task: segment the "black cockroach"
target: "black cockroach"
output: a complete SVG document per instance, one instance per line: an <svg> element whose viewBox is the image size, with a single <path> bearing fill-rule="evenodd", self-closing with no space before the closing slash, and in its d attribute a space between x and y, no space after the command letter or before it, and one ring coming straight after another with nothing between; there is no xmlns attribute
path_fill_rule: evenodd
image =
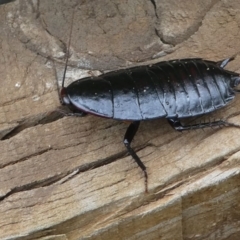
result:
<svg viewBox="0 0 240 240"><path fill-rule="evenodd" d="M60 96L61 105L67 105L72 112L72 115L83 115L87 113L106 118L132 121L127 130L124 137L124 143L128 152L133 158L144 173L145 177L145 186L147 192L147 181L148 177L145 166L135 152L131 147L131 143L139 127L140 121L150 120L158 118L166 118L171 126L178 131L182 131L192 129L197 129L215 126L237 126L224 120L184 126L180 122L180 118L193 117L209 113L225 106L234 99L235 93L240 91L234 88L240 83L240 74L223 69L234 57L225 59L217 62L205 60L198 58L165 61L150 65L129 68L106 73L96 77L88 77L74 81L68 87L64 87L64 81L68 58L67 58Z"/></svg>
<svg viewBox="0 0 240 240"><path fill-rule="evenodd" d="M145 166L130 145L139 127L140 121L149 120L159 118L166 118L172 127L178 131L203 128L215 126L232 125L223 120L193 125L183 126L180 121L181 118L192 117L209 113L223 107L230 102L238 91L233 89L240 83L240 74L223 69L233 58L229 58L222 61L216 62L195 58L193 59L184 59L160 62L155 64L130 68L111 72L95 77L87 77L73 82L67 87L62 87L60 96L62 105L66 105L72 110L74 115L82 115L87 113L107 118L132 121L127 130L124 137L124 143L129 153L143 171L145 175L146 187L147 185L147 174Z"/></svg>

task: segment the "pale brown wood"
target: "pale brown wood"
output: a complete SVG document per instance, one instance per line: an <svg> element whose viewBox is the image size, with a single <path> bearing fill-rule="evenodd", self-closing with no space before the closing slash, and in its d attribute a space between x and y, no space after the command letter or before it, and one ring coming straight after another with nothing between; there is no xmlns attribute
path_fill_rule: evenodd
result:
<svg viewBox="0 0 240 240"><path fill-rule="evenodd" d="M200 57L213 60L219 60L237 54L235 60L228 65L229 70L240 72L240 58L238 54L240 47L240 4L239 0L225 1L184 1L106 1L81 1L77 3L73 1L28 1L22 0L0 6L0 70L1 74L0 103L0 203L0 239L136 239L239 239L240 231L240 137L240 129L234 128L213 129L177 133L162 119L142 123L132 145L147 167L149 178L149 194L144 193L144 179L143 174L131 157L127 155L122 140L128 125L121 122L89 116L83 118L71 117L62 117L58 109L59 103L56 82L60 82L63 73L66 50L73 9L75 13L71 46L70 66L67 73L67 83L89 74L95 74L95 70L105 71L170 59L189 57ZM240 124L240 95L226 108L217 111L208 117L214 118L222 118L237 112L229 121Z"/></svg>

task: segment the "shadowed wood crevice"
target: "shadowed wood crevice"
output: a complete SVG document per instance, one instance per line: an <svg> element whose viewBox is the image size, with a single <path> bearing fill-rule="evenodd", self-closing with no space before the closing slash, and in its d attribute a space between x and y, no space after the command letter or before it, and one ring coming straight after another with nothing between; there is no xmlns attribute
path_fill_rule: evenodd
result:
<svg viewBox="0 0 240 240"><path fill-rule="evenodd" d="M58 120L63 117L62 114L56 111L55 111L51 113L40 114L37 116L32 116L26 119L19 121L17 126L14 128L8 133L1 138L1 140L4 140L9 139L20 133L22 131L28 128L39 125L50 123Z"/></svg>
<svg viewBox="0 0 240 240"><path fill-rule="evenodd" d="M13 194L18 193L16 192L28 191L37 188L39 188L51 185L57 183L62 184L77 176L77 175L90 170L97 168L101 168L101 167L121 159L122 158L126 155L126 152L120 152L112 156L110 156L104 159L95 160L90 163L86 164L84 164L70 171L59 174L52 177L43 179L44 180L34 182L26 185L21 186L11 189L8 193L3 196L0 197L0 201L1 201ZM38 156L52 150L51 148L30 156L28 156L22 159L20 159L16 162L11 162L11 165L13 165L26 160L37 155ZM2 169L7 166L9 165L4 165L6 166L1 166ZM58 149L54 149L55 152Z"/></svg>
<svg viewBox="0 0 240 240"><path fill-rule="evenodd" d="M175 1L170 1L167 3L163 3L159 4L157 1L151 0L154 8L157 21L155 22L156 27L155 28L156 34L160 39L162 43L170 45L174 48L188 40L195 34L198 32L200 27L201 27L206 16L211 11L213 7L221 1L217 0L209 1L205 5L200 7L197 11L193 8L191 13L186 10L190 7L184 3L179 5L175 5ZM168 28L172 28L172 31L166 29L165 24L168 20L172 21L172 26ZM185 22L185 28L178 27ZM198 5L201 1L194 3ZM176 22L178 22L178 26L175 26ZM174 18L178 21L173 21Z"/></svg>

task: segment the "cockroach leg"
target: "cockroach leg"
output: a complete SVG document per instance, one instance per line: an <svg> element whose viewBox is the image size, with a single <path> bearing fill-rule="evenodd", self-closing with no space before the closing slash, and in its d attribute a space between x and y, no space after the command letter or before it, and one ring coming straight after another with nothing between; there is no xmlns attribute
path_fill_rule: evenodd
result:
<svg viewBox="0 0 240 240"><path fill-rule="evenodd" d="M172 118L168 119L169 124L176 130L181 132L181 131L197 129L201 129L211 127L229 127L231 126L236 127L240 127L239 125L227 122L226 120L220 120L211 122L207 122L195 124L183 126L180 121L179 119L175 118Z"/></svg>
<svg viewBox="0 0 240 240"><path fill-rule="evenodd" d="M127 149L129 154L131 155L138 165L142 170L144 174L145 180L145 192L148 193L148 175L146 169L146 167L137 155L134 150L130 146L133 139L138 130L140 123L140 121L135 121L131 123L127 129L127 130L124 137L124 141L123 141Z"/></svg>

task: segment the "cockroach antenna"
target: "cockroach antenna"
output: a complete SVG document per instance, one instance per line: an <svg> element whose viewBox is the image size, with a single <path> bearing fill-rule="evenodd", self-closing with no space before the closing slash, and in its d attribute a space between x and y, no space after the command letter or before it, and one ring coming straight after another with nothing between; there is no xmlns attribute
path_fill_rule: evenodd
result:
<svg viewBox="0 0 240 240"><path fill-rule="evenodd" d="M62 85L60 90L60 88L57 80L57 88L59 100L61 104L61 105L65 105L64 104L62 93L63 91L64 93L64 83L67 69L69 57L71 38L72 36L73 22L74 18L75 10L73 10L71 22L70 33L68 42L66 52L66 59L64 71L62 81ZM54 60L53 62L55 71L55 75L56 79L58 79L57 76L56 68Z"/></svg>
<svg viewBox="0 0 240 240"><path fill-rule="evenodd" d="M67 47L66 56L66 61L64 71L62 83L62 88L64 88L64 83L66 74L67 66L68 66L69 54L70 50L69 52L71 40L72 35L73 23L75 11L73 10L71 22L70 34L68 43Z"/></svg>

